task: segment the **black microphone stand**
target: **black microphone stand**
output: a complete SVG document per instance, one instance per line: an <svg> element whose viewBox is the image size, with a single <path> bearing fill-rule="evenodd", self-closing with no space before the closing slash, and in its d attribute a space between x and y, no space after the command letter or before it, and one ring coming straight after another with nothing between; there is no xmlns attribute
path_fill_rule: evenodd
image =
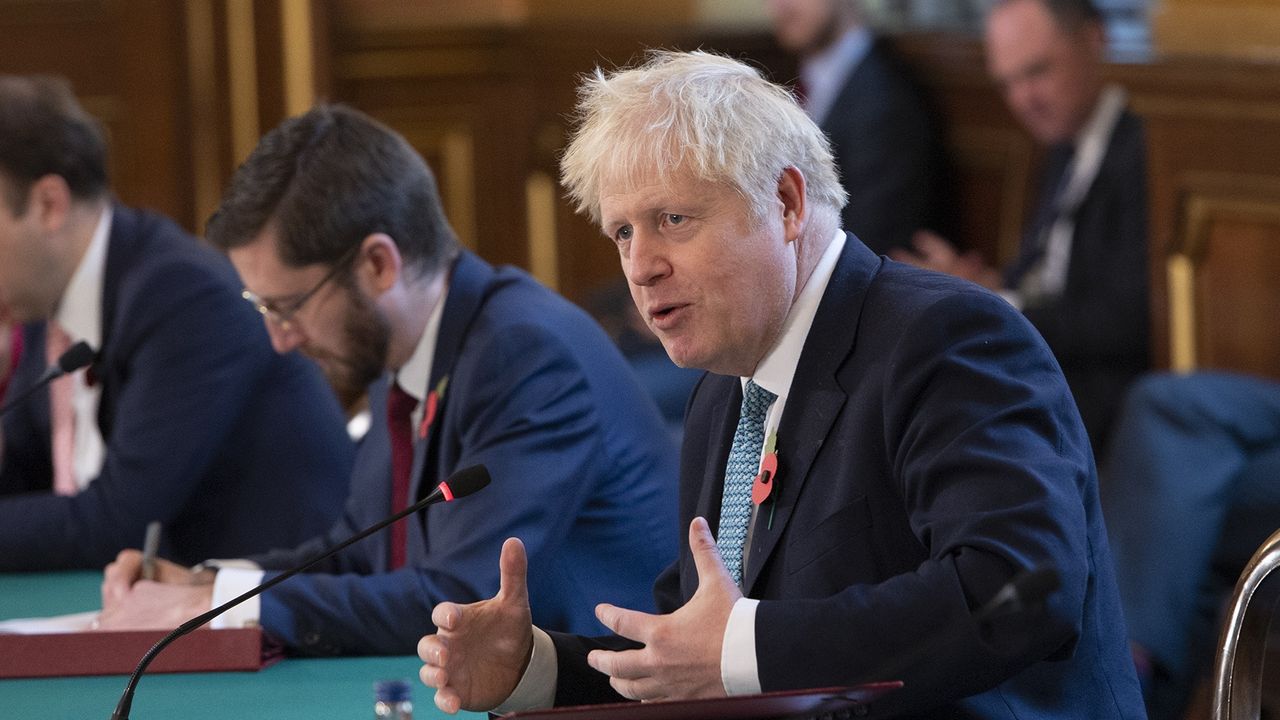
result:
<svg viewBox="0 0 1280 720"><path fill-rule="evenodd" d="M457 472L450 478L458 486L452 490L448 487L449 480L443 482L426 497L416 503L362 531L342 542L321 552L301 565L290 569L251 589L227 602L183 623L159 640L143 655L132 674L110 720L128 720L136 687L142 675L155 657L176 639L193 631L224 612L260 594L299 573L310 568L331 555L407 516L417 512L434 503L462 497L482 488L489 483L489 474L483 466L473 466Z"/></svg>
<svg viewBox="0 0 1280 720"><path fill-rule="evenodd" d="M95 352L86 341L78 341L67 350L30 386L0 407L0 416L4 415L14 407L19 405L39 390L65 374L78 370L90 364L94 358Z"/></svg>

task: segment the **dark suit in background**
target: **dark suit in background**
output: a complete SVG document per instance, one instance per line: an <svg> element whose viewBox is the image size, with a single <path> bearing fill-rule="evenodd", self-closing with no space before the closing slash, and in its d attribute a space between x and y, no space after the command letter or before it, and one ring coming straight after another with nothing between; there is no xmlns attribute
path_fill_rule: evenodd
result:
<svg viewBox="0 0 1280 720"><path fill-rule="evenodd" d="M101 568L123 548L140 546L148 521L164 522L161 556L183 563L256 552L301 541L328 526L342 509L354 452L337 402L315 365L295 354L277 356L271 349L256 311L239 297L240 285L229 264L168 220L116 205L110 230L103 285L102 345L89 371L102 390L97 419L106 448L100 475L82 492L70 497L52 495L48 392L39 392L4 418L4 456L0 490L0 569ZM25 350L10 392L28 387L44 371L44 323L26 327Z"/></svg>
<svg viewBox="0 0 1280 720"><path fill-rule="evenodd" d="M589 634L604 631L592 614L597 601L651 609L650 582L675 556L676 448L653 405L612 343L586 314L516 269L493 267L464 250L451 273L428 389L449 378L427 439L416 439L410 492L419 499L458 469L484 463L492 474L493 484L462 502L437 505L411 519L406 567L388 572L388 532L355 545L261 598L262 627L294 650L310 654L411 653L422 635L433 632L431 610L440 600L475 600L498 591L498 554L505 537L521 537L529 555L529 589L537 622L544 627ZM379 382L370 392L373 425L360 447L348 507L330 532L294 550L252 558L266 569L282 569L390 514L391 452L385 420L386 382Z"/></svg>
<svg viewBox="0 0 1280 720"><path fill-rule="evenodd" d="M854 233L876 253L885 253L891 248L910 248L913 234L923 228L946 234L941 188L945 187L946 161L941 141L922 95L881 39L875 41L851 73L824 118L814 118L831 142L842 184L850 198L842 213L843 227Z"/></svg>
<svg viewBox="0 0 1280 720"><path fill-rule="evenodd" d="M1127 110L1118 118L1097 175L1077 211L1065 286L1059 296L1043 304L1024 308L1024 314L1044 337L1060 363L1095 448L1101 453L1126 388L1142 373L1150 369L1150 355L1145 138L1141 120ZM1009 270L1013 280L1035 254L1044 221L1050 216L1045 206L1053 202L1070 160L1070 149L1059 145L1050 151L1041 187L1040 209L1024 238L1019 259Z"/></svg>
<svg viewBox="0 0 1280 720"><path fill-rule="evenodd" d="M1002 300L968 283L882 261L850 236L809 331L778 431L777 506L759 512L743 583L746 596L761 599L754 628L759 675L764 691L902 679L906 689L877 704L878 712L907 711L942 718L1142 718L1142 701L1129 657L1089 444L1054 358L1026 322ZM702 514L716 531L726 462L741 400L740 379L709 374L695 391L687 417L682 457L680 522ZM981 637L972 615L1019 568L1055 567L1063 580L1043 614L1006 620ZM559 665L557 705L617 700L605 677L586 666L585 653L601 642L554 633ZM659 577L655 590L661 612L682 607L696 589L697 575L686 539L678 562Z"/></svg>

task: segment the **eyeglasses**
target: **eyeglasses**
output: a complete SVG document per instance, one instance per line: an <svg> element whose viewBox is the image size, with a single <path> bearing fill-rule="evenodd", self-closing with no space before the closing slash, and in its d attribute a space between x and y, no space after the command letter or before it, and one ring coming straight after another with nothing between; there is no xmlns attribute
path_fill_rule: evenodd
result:
<svg viewBox="0 0 1280 720"><path fill-rule="evenodd" d="M357 256L362 244L358 243L346 251L320 281L311 288L296 298L279 307L272 301L265 300L247 289L242 290L241 296L251 304L267 321L286 333L292 331L295 326L294 317L310 299L316 295L324 286L336 278L341 271Z"/></svg>

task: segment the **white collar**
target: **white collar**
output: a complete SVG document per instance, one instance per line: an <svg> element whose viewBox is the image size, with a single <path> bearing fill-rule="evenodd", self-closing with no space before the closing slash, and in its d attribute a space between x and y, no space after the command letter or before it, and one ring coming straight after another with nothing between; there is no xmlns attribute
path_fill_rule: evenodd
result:
<svg viewBox="0 0 1280 720"><path fill-rule="evenodd" d="M430 380L439 331L448 294L448 283L445 282L438 300L431 312L423 332L409 360L394 373L394 381L406 392L420 402L425 399L427 392L427 385Z"/></svg>
<svg viewBox="0 0 1280 720"><path fill-rule="evenodd" d="M838 230L816 265L788 313L779 339L761 361L751 379L757 384L780 398L787 397L798 363L815 316L846 241L844 231ZM744 386L748 378L741 378Z"/></svg>
<svg viewBox="0 0 1280 720"><path fill-rule="evenodd" d="M1075 139L1075 151L1071 162L1069 182L1059 198L1059 209L1068 214L1081 203L1098 172L1115 128L1126 106L1126 95L1123 89L1115 85L1108 85L1103 90L1088 120Z"/></svg>
<svg viewBox="0 0 1280 720"><path fill-rule="evenodd" d="M108 202L100 215L89 243L60 300L54 320L68 335L72 342L82 340L99 350L102 343L102 314L104 277L110 227L113 215L113 208Z"/></svg>
<svg viewBox="0 0 1280 720"><path fill-rule="evenodd" d="M866 27L858 26L847 31L825 49L808 57L802 62L799 73L805 89L804 109L816 123L821 123L827 116L848 79L870 51L872 44L872 35Z"/></svg>

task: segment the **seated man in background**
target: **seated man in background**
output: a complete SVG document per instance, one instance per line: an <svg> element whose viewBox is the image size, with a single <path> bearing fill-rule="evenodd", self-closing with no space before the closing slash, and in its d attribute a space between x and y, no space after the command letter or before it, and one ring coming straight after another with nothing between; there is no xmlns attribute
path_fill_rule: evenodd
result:
<svg viewBox="0 0 1280 720"><path fill-rule="evenodd" d="M1121 408L1106 465L1102 496L1115 559L1117 579L1138 667L1148 682L1148 710L1153 720L1181 718L1195 678L1212 661L1222 603L1257 546L1280 527L1280 383L1242 375L1202 372L1184 376L1163 374L1148 376L1136 384Z"/></svg>
<svg viewBox="0 0 1280 720"><path fill-rule="evenodd" d="M0 300L25 327L22 357L8 392L11 399L34 385L51 362L75 341L86 341L95 351L91 367L59 380L14 407L3 419L4 453L0 477L0 570L102 568L122 549L140 544L150 521L164 523L160 553L181 562L260 551L297 542L328 526L342 509L353 453L338 405L315 365L297 355L277 356L264 348L266 336L254 312L240 298L234 271L222 258L168 220L114 203L107 185L105 144L98 124L78 104L66 83L50 78L0 77Z"/></svg>
<svg viewBox="0 0 1280 720"><path fill-rule="evenodd" d="M616 244L636 303L676 364L709 369L689 401L681 460L680 519L688 534L678 561L657 578L658 616L602 604L597 615L617 636L594 640L532 628L541 597L525 590L525 554L516 538L503 546L501 593L474 605L439 604L432 615L440 631L420 642L421 676L445 711L705 697L901 679L906 689L877 701L877 712L945 718L1139 718L1143 707L1125 639L1088 441L1056 361L1026 320L1001 299L969 283L884 260L839 228L844 197L826 138L786 91L737 61L701 53L658 53L645 65L606 76L598 71L579 92L579 125L561 163L567 192ZM1021 611L985 623L974 616L1001 588L1034 568L1056 573L1062 586Z"/></svg>
<svg viewBox="0 0 1280 720"><path fill-rule="evenodd" d="M503 538L514 532L529 539L532 591L540 599L539 622L571 632L598 632L591 597L650 608L649 580L675 556L675 449L655 409L603 332L580 310L515 268L495 268L460 247L441 206L433 174L404 138L352 108L319 107L270 131L238 171L209 229L209 240L229 253L279 352L299 348L352 388L383 378L369 392L374 423L359 447L348 510L330 532L294 549L251 558L260 569L222 567L213 578L164 564L161 583L138 581L138 553L127 552L105 573L103 627L171 627L258 583L268 573L301 564L303 560L423 497L454 472L476 464L487 465L493 484L458 503L439 504L353 546L223 618L219 625L256 622L293 652L311 654L409 654L420 636L433 630L431 610L438 601L458 597L480 599L498 590L497 561Z"/></svg>
<svg viewBox="0 0 1280 720"><path fill-rule="evenodd" d="M1036 211L1023 236L1018 258L1001 273L986 265L975 253L960 255L943 239L924 233L915 242L916 253L899 251L894 258L967 278L998 292L1024 313L1048 343L1062 367L1096 451L1102 455L1113 419L1127 385L1150 367L1145 140L1141 120L1127 110L1123 89L1104 85L1101 75L1105 41L1100 15L1090 0L997 0L986 21L987 63L1011 110L1033 136L1049 150Z"/></svg>
<svg viewBox="0 0 1280 720"><path fill-rule="evenodd" d="M800 58L799 83L802 106L830 139L842 185L850 198L842 211L842 226L878 254L910 246L914 233L925 228L941 232L946 163L941 139L922 94L883 41L876 38L864 23L862 0L765 0L779 46Z"/></svg>

